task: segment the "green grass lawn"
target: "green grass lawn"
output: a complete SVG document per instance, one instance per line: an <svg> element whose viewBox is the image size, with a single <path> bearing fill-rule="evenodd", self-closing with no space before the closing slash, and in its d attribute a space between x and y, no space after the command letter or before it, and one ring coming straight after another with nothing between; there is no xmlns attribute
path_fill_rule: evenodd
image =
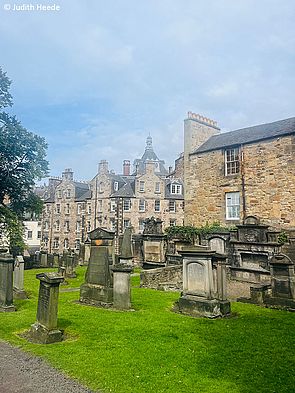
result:
<svg viewBox="0 0 295 393"><path fill-rule="evenodd" d="M239 315L233 318L215 320L195 319L170 312L173 303L180 296L176 293L168 293L138 288L139 277L132 277L132 304L135 311L122 312L91 307L76 303L79 297L79 292L61 292L59 303L59 328L64 329L69 339L63 342L49 345L31 344L17 335L28 329L35 320L39 282L34 276L42 270L25 271L25 289L30 293L30 299L15 301L17 313L0 313L0 338L43 357L56 367L63 370L91 388L107 392L123 393L164 392L174 393L237 392L295 392L295 369L295 314L281 311L266 309L247 304L233 303L232 310ZM78 267L78 278L69 280L69 286L60 286L62 290L69 287L78 287L84 280L85 267Z"/></svg>

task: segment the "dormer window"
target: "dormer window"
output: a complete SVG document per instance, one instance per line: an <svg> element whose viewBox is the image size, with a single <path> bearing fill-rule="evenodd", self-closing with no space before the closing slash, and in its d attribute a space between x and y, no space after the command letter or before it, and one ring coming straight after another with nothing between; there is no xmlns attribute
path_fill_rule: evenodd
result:
<svg viewBox="0 0 295 393"><path fill-rule="evenodd" d="M173 184L175 183L171 184L170 189L171 194L178 194L178 195L182 194L182 185L178 184Z"/></svg>
<svg viewBox="0 0 295 393"><path fill-rule="evenodd" d="M227 176L236 174L240 172L240 149L238 148L232 148L234 149L229 149L225 150L225 175Z"/></svg>
<svg viewBox="0 0 295 393"><path fill-rule="evenodd" d="M114 183L114 191L118 191L119 185L119 184L116 180Z"/></svg>

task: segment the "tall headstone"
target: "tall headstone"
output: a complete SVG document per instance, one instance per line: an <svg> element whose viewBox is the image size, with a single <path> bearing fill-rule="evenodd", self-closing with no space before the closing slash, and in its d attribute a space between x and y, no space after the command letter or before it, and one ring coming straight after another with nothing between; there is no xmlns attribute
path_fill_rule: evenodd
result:
<svg viewBox="0 0 295 393"><path fill-rule="evenodd" d="M92 304L98 306L111 305L113 301L113 284L110 267L113 263L113 242L115 233L101 228L97 228L88 234L91 241L91 246L90 257L85 277L85 283L80 288L80 301L84 303Z"/></svg>
<svg viewBox="0 0 295 393"><path fill-rule="evenodd" d="M59 290L59 286L63 279L59 274L51 272L53 273L41 273L36 275L36 278L40 280L37 314L36 322L31 327L29 335L32 341L39 343L47 344L55 342L62 341L63 336L62 332L58 329L57 324L58 302Z"/></svg>
<svg viewBox="0 0 295 393"><path fill-rule="evenodd" d="M15 311L15 307L13 304L13 272L14 260L12 256L7 252L9 251L5 249L1 249L0 252L0 312L6 312Z"/></svg>
<svg viewBox="0 0 295 393"><path fill-rule="evenodd" d="M183 291L181 296L175 306L175 310L191 316L202 316L210 318L222 317L230 314L230 303L226 298L226 284L225 257L208 250L192 249L194 248L180 251L183 257Z"/></svg>
<svg viewBox="0 0 295 393"><path fill-rule="evenodd" d="M68 278L73 278L77 277L77 276L74 270L74 254L72 253L68 253L65 259L65 277Z"/></svg>
<svg viewBox="0 0 295 393"><path fill-rule="evenodd" d="M24 260L23 256L17 256L15 260L14 266L13 281L13 292L14 298L19 299L26 299L27 297L26 293L24 289Z"/></svg>
<svg viewBox="0 0 295 393"><path fill-rule="evenodd" d="M133 259L132 242L132 231L130 227L129 227L125 229L122 242L120 255L119 258L120 263L125 264L132 266Z"/></svg>
<svg viewBox="0 0 295 393"><path fill-rule="evenodd" d="M41 251L40 260L40 266L43 267L48 267L48 256L47 252L45 252Z"/></svg>
<svg viewBox="0 0 295 393"><path fill-rule="evenodd" d="M118 264L110 268L113 272L113 304L114 308L122 310L129 310L131 307L131 297L130 278L130 274L132 270L132 267L127 265L122 264Z"/></svg>

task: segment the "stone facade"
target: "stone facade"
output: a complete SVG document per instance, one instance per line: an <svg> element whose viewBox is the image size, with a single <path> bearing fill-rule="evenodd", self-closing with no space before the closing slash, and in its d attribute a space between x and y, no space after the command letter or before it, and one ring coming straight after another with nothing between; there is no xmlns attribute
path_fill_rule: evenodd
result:
<svg viewBox="0 0 295 393"><path fill-rule="evenodd" d="M50 180L47 194L44 199L45 205L42 220L42 244L41 249L51 252L62 253L65 248L78 249L87 238L87 233L98 227L113 230L119 235L123 234L125 227L133 226L133 233L142 233L145 219L153 216L162 220L164 228L170 225L183 225L183 196L184 192L182 179L168 173L164 165L164 161L159 159L153 150L152 138L148 136L144 153L141 158L135 160L132 174L130 161L124 159L123 168L123 174L118 175L109 170L107 161L103 160L99 163L97 175L90 182L78 182L74 180L72 170L66 169L63 173L61 179L57 178ZM181 170L177 170L178 175Z"/></svg>
<svg viewBox="0 0 295 393"><path fill-rule="evenodd" d="M260 217L262 223L281 229L290 229L295 227L295 213L294 209L295 183L294 179L295 165L295 119L290 119L221 134L211 121L207 119L201 121L199 117L190 113L184 127L185 137L185 150L184 154L185 164L185 224L198 226L217 221L228 226L242 223L246 216L252 215Z"/></svg>

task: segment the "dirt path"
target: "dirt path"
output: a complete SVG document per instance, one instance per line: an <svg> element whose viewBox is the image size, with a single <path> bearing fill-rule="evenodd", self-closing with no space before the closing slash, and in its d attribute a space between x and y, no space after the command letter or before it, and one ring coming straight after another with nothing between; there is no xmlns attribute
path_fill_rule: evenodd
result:
<svg viewBox="0 0 295 393"><path fill-rule="evenodd" d="M43 360L31 354L26 353L21 350L10 345L5 342L0 341L0 392L3 393L94 393L73 380L67 377L49 365Z"/></svg>

